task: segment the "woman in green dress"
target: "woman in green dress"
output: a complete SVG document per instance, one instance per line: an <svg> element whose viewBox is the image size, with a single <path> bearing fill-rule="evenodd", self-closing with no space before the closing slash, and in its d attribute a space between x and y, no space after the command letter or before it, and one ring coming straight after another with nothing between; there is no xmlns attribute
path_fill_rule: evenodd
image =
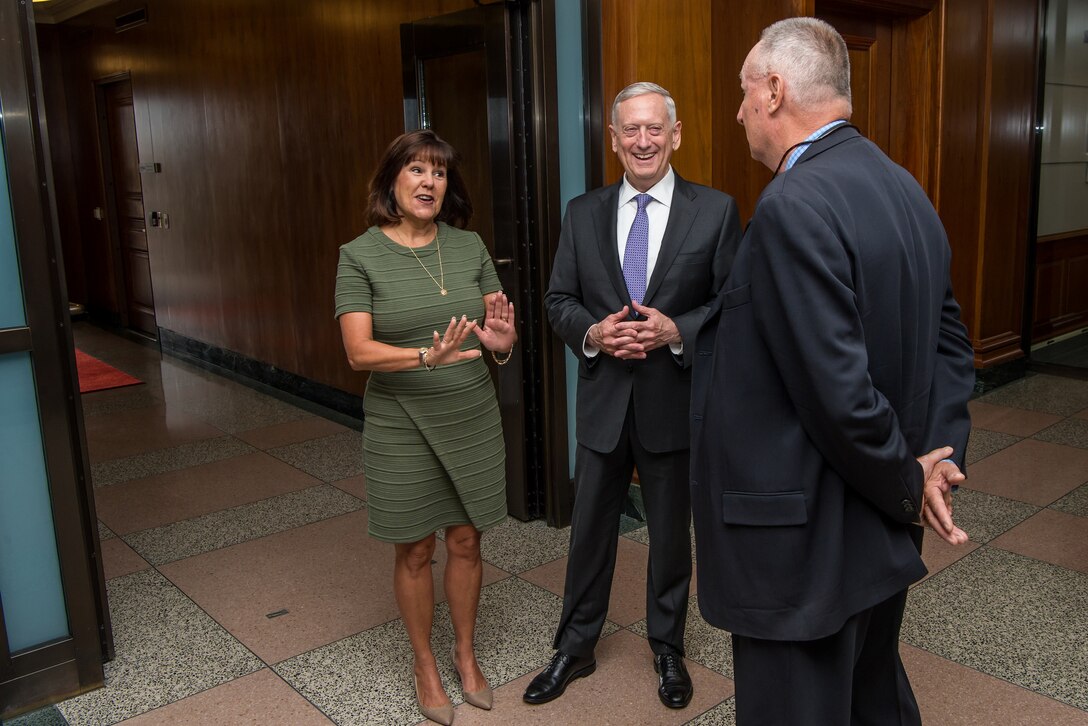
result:
<svg viewBox="0 0 1088 726"><path fill-rule="evenodd" d="M369 230L341 248L336 287L336 312L351 369L370 371L365 397L364 452L370 535L395 545L394 593L413 649L415 689L421 712L432 720L449 725L453 717L452 705L444 690L430 643L434 604L431 565L437 530L444 529L447 558L444 585L455 635L453 662L467 702L489 710L493 694L474 657L473 638L481 585L480 532L505 520L505 451L495 390L480 345L501 365L509 360L516 338L513 305L503 293L491 259L479 235L463 230L473 210L457 165L457 151L428 129L399 136L387 149L371 181L367 213Z"/></svg>

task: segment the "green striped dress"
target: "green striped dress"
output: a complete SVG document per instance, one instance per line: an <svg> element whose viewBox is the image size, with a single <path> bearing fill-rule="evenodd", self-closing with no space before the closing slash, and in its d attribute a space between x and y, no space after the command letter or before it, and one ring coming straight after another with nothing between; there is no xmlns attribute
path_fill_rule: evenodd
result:
<svg viewBox="0 0 1088 726"><path fill-rule="evenodd" d="M370 535L380 540L400 543L417 541L448 525L471 524L481 531L502 522L506 515L505 488L505 451L494 385L482 357L426 370L421 367L395 372L371 372L364 397L364 455ZM391 240L377 226L340 248L335 300L337 317L348 312L372 313L374 339L393 346L416 349L433 344L432 331L444 332L451 318L465 315L482 323L484 318L483 295L502 289L492 262L480 236L439 223L436 241L413 251ZM444 297L420 263L437 279L443 279L449 294ZM480 347L472 333L461 349ZM437 245L441 246L442 267L440 271Z"/></svg>

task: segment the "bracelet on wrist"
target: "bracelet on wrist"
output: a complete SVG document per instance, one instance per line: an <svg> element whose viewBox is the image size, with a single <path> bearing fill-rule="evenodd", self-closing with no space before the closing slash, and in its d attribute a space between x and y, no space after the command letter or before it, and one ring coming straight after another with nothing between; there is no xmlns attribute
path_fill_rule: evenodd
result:
<svg viewBox="0 0 1088 726"><path fill-rule="evenodd" d="M504 357L500 359L498 353L497 355L495 351L491 351L492 358L497 365L501 366L505 365L511 361L514 346L512 345L510 350L503 354Z"/></svg>
<svg viewBox="0 0 1088 726"><path fill-rule="evenodd" d="M424 347L419 349L419 356L420 364L427 372L432 371L437 367L437 363L431 365L427 362L430 355L429 348Z"/></svg>

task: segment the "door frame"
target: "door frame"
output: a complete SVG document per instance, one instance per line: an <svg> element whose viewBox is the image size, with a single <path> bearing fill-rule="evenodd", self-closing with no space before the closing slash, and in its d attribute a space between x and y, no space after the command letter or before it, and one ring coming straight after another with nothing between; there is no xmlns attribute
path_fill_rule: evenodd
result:
<svg viewBox="0 0 1088 726"><path fill-rule="evenodd" d="M117 217L117 197L114 182L111 145L107 109L106 88L122 81L132 83L130 71L124 71L94 79L95 116L98 147L100 183L104 198L104 211L108 238L107 247L110 257L110 268L112 275L112 288L117 301L117 324L127 332L143 337L144 333L132 329L129 313L129 300L123 248L121 242L120 222ZM148 222L145 215L145 227Z"/></svg>
<svg viewBox="0 0 1088 726"><path fill-rule="evenodd" d="M0 330L0 354L31 352L62 585L69 626L69 636L14 655L8 653L7 635L0 636L0 702L4 717L102 685L104 678L102 663L114 653L87 451L65 288L34 23L28 3L0 0L0 93L5 111L3 125L12 214L27 321L26 327Z"/></svg>
<svg viewBox="0 0 1088 726"><path fill-rule="evenodd" d="M554 0L534 2L516 1L487 4L426 20L427 24L479 23L478 42L505 48L505 63L501 69L488 63L489 85L502 86L509 101L508 116L500 121L489 117L492 168L507 170L493 177L493 199L496 218L503 214L512 224L495 224L496 266L501 276L516 275L519 297L515 302L519 318L520 380L516 382L508 369L500 379L500 395L517 396L521 402L526 447L523 465L524 488L511 499L511 515L526 520L544 516L552 526L564 526L569 520L570 483L567 451L565 365L563 343L551 332L543 302L560 229L560 216L555 79L554 74ZM403 62L405 130L422 126L416 70ZM406 59L415 47L411 24L402 25L402 55ZM502 34L496 24L487 25L488 14L503 14ZM439 48L429 45L427 52L415 56L419 60L443 54ZM509 239L509 248L499 243Z"/></svg>
<svg viewBox="0 0 1088 726"><path fill-rule="evenodd" d="M558 244L564 210L560 186L558 99L556 59L556 27L555 0L529 3L528 54L528 72L532 75L525 88L530 92L531 142L535 160L529 177L535 191L530 200L530 232L535 243L530 249L530 278L538 292L535 312L539 328L539 347L533 359L535 380L539 386L541 404L535 416L544 443L541 473L544 483L543 515L550 526L561 527L569 525L572 512L574 484L570 474L566 356L566 345L551 329L543 302ZM583 63L588 64L585 46L588 37L587 24L582 20ZM583 14L587 12L588 0L581 0ZM587 69L583 76L591 83L593 76ZM590 118L584 119L588 136ZM588 175L588 166L582 171ZM595 66L599 74L600 63Z"/></svg>

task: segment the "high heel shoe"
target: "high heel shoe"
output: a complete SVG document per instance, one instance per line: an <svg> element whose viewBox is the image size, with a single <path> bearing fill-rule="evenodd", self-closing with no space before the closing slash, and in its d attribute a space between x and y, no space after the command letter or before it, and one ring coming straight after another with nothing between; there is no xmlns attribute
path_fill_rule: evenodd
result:
<svg viewBox="0 0 1088 726"><path fill-rule="evenodd" d="M462 693L464 701L478 708L485 710L491 710L493 705L493 691L489 684L482 689L474 692L464 691L463 679L456 663L456 654L455 647L451 649L451 658L453 662L453 668L458 678L462 683Z"/></svg>
<svg viewBox="0 0 1088 726"><path fill-rule="evenodd" d="M424 717L443 726L451 726L454 718L454 711L451 701L439 706L424 706L419 696L418 679L413 673L413 678L417 703L419 710Z"/></svg>

